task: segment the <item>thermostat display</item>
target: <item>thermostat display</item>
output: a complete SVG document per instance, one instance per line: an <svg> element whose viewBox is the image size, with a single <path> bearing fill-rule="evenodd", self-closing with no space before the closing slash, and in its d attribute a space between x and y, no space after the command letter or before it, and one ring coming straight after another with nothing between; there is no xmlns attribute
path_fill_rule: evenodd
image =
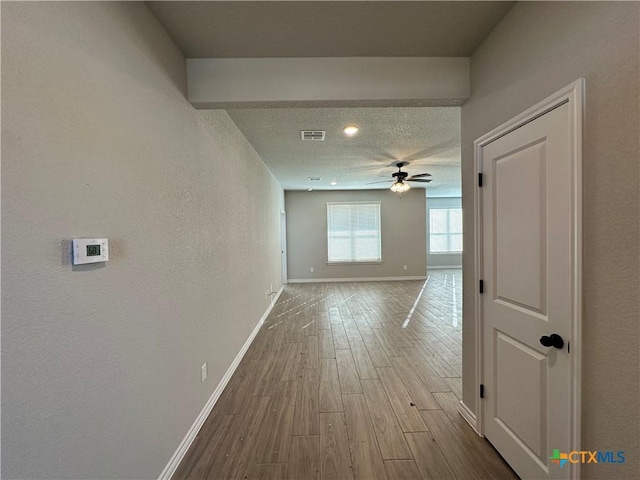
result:
<svg viewBox="0 0 640 480"><path fill-rule="evenodd" d="M100 239L86 238L84 239L73 239L73 265L103 262L108 261L108 239Z"/></svg>

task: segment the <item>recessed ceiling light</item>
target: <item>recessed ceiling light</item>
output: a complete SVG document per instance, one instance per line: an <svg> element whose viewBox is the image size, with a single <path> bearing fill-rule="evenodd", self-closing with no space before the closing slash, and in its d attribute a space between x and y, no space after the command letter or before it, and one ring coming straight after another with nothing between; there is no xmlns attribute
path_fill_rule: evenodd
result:
<svg viewBox="0 0 640 480"><path fill-rule="evenodd" d="M308 188L307 191L310 192L314 190L312 188Z"/></svg>
<svg viewBox="0 0 640 480"><path fill-rule="evenodd" d="M344 131L345 135L350 136L354 136L359 130L360 129L356 126L354 125L350 125L346 127L345 127L343 131Z"/></svg>
<svg viewBox="0 0 640 480"><path fill-rule="evenodd" d="M334 186L337 185L337 181L333 180L335 181L330 182L330 185Z"/></svg>

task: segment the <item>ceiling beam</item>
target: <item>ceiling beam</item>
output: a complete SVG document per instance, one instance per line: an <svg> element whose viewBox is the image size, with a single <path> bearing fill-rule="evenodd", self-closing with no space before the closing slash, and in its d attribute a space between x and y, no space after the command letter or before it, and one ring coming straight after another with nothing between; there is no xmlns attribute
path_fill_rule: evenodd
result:
<svg viewBox="0 0 640 480"><path fill-rule="evenodd" d="M187 59L188 100L198 109L252 107L309 107L408 106L460 106L470 95L469 57L343 57L339 58L258 58L214 59Z"/></svg>

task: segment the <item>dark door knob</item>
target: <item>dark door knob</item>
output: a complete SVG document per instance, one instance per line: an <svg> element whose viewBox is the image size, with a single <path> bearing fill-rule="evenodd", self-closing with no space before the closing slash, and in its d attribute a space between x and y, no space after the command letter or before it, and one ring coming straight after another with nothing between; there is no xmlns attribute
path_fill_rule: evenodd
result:
<svg viewBox="0 0 640 480"><path fill-rule="evenodd" d="M564 345L564 341L560 335L556 334L552 334L549 336L543 336L540 338L540 342L543 346L548 347L553 347L558 349L562 349Z"/></svg>

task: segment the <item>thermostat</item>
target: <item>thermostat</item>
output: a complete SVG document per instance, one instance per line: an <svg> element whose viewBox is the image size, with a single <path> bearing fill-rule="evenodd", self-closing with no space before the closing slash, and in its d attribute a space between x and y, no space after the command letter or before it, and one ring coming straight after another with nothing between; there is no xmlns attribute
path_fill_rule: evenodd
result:
<svg viewBox="0 0 640 480"><path fill-rule="evenodd" d="M86 238L82 239L73 239L73 263L74 265L104 262L108 261L108 239L102 238L95 239L91 238Z"/></svg>

